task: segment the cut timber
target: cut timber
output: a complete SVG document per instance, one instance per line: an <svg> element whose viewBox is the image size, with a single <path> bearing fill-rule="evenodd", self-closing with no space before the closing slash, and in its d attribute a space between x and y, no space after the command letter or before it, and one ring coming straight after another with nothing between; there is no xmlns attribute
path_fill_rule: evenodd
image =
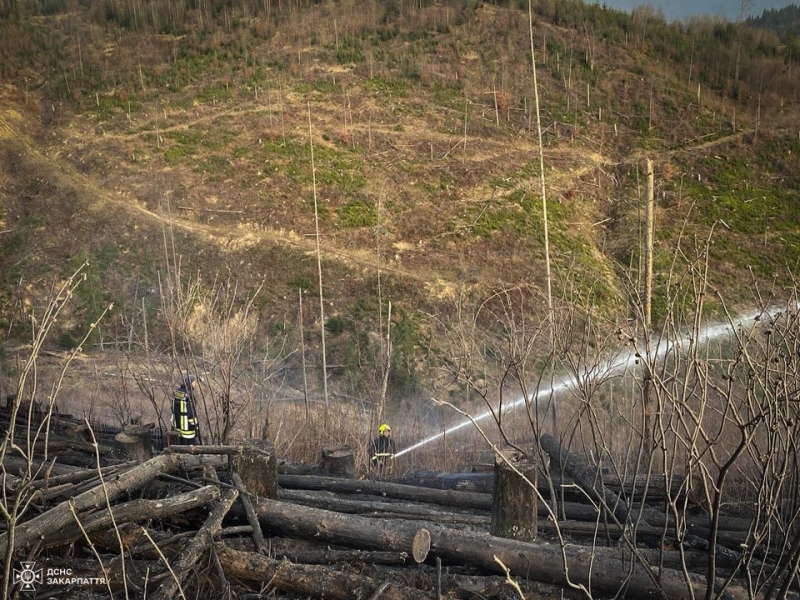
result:
<svg viewBox="0 0 800 600"><path fill-rule="evenodd" d="M269 586L280 590L314 598L324 598L328 600L351 600L355 598L371 598L376 591L384 585L381 581L350 573L346 573L317 565L299 565L284 561L280 562L258 554L233 550L221 543L216 543L216 549L221 565L228 576L258 582L267 582ZM430 600L430 594L413 588L391 584L384 587L382 592L379 596L380 600Z"/></svg>
<svg viewBox="0 0 800 600"><path fill-rule="evenodd" d="M492 502L491 495L478 493L415 487L401 484L380 481L358 480L349 480L327 477L307 475L279 475L279 483L281 487L296 489L323 490L341 493L351 493L368 494L427 503L473 509L490 510Z"/></svg>
<svg viewBox="0 0 800 600"><path fill-rule="evenodd" d="M213 534L219 530L223 519L239 496L238 489L228 489L222 496L217 505L188 547L179 554L179 560L173 565L171 570L174 576L165 579L153 597L157 600L170 600L177 597L179 590L181 590L180 597L184 596L181 589L181 584L190 573L203 552L213 543Z"/></svg>
<svg viewBox="0 0 800 600"><path fill-rule="evenodd" d="M537 466L532 453L528 455L518 452L506 452L496 457L490 532L495 536L523 541L532 541L536 539L537 531L537 497L534 488L537 476Z"/></svg>
<svg viewBox="0 0 800 600"><path fill-rule="evenodd" d="M294 563L331 565L344 563L357 564L390 565L406 565L410 563L408 555L403 552L393 552L347 549L333 549L327 544L305 540L282 538L271 538L268 543L270 548L267 556L278 560L286 559ZM252 541L239 537L234 538L228 537L223 541L229 548L246 552L253 552ZM225 535L234 528L229 528L220 531L220 535Z"/></svg>
<svg viewBox="0 0 800 600"><path fill-rule="evenodd" d="M234 472L238 473L246 490L257 497L278 499L278 483L277 462L273 444L267 440L252 439L242 445L242 454L230 457Z"/></svg>
<svg viewBox="0 0 800 600"><path fill-rule="evenodd" d="M25 547L70 524L73 520L73 509L77 514L88 509L97 509L116 498L123 493L129 493L140 489L162 472L170 472L183 464L179 456L171 455L159 455L144 463L114 477L114 479L91 489L18 526L15 531L14 548ZM7 532L0 535L0 558L5 559L8 548Z"/></svg>
<svg viewBox="0 0 800 600"><path fill-rule="evenodd" d="M106 478L120 471L134 466L136 462L130 462L101 468L99 471L96 469L85 469L69 467L69 471L63 472L57 475L53 472L45 472L43 478L34 480L30 485L34 489L50 488L64 484L79 483L92 479L100 475Z"/></svg>
<svg viewBox="0 0 800 600"><path fill-rule="evenodd" d="M201 445L193 446L171 445L164 449L164 453L173 454L208 455L223 455L234 456L242 454L244 447L240 445Z"/></svg>
<svg viewBox="0 0 800 600"><path fill-rule="evenodd" d="M335 446L323 446L322 451L320 469L323 475L351 478L355 478L355 460L353 451L348 445L337 445Z"/></svg>
<svg viewBox="0 0 800 600"><path fill-rule="evenodd" d="M611 511L620 524L625 524L628 519L628 511L624 501L609 489L605 488L600 479L600 490L596 489L595 482L598 478L592 470L584 466L564 448L549 434L543 434L540 439L541 446L554 462L555 470L563 468L564 472L573 477L578 485L592 498L599 501Z"/></svg>
<svg viewBox="0 0 800 600"><path fill-rule="evenodd" d="M313 507L349 514L355 514L375 516L386 516L392 514L404 519L425 519L440 523L466 523L487 526L489 518L485 511L480 512L444 507L432 506L427 504L398 501L365 500L344 498L331 492L300 490L280 490L280 499L286 501Z"/></svg>
<svg viewBox="0 0 800 600"><path fill-rule="evenodd" d="M673 498L680 498L685 492L683 476L677 475L667 478L662 474L652 473L648 474L628 474L624 478L611 474L602 474L602 480L604 486L629 497L634 496L641 498L646 492L648 501L664 500L668 494ZM494 472L439 472L427 470L417 470L393 481L413 486L485 493L492 493L494 482ZM549 485L545 475L539 474L537 481L537 488L544 498L549 498ZM554 488L559 488L563 483L557 473L551 473ZM570 489L565 489L566 496L577 495L583 496L583 492L571 494ZM670 480L669 490L665 483ZM307 474L298 471L293 474Z"/></svg>
<svg viewBox="0 0 800 600"><path fill-rule="evenodd" d="M126 523L139 520L144 521L152 519L160 519L198 507L218 499L219 495L219 488L210 485L192 491L157 500L151 500L141 499L114 506L113 513L107 508L82 518L80 528L74 523L47 536L44 541L44 546L52 546L83 539L85 533L90 533L102 529L118 527Z"/></svg>
<svg viewBox="0 0 800 600"><path fill-rule="evenodd" d="M141 461L143 462L153 457L153 450L151 436L151 431L155 424L147 425L126 425L121 432L117 433L114 438L114 447L116 455L125 459Z"/></svg>
<svg viewBox="0 0 800 600"><path fill-rule="evenodd" d="M615 596L623 591L626 598L644 600L661 597L665 600L683 600L690 597L690 584L694 598L704 598L706 588L705 576L689 575L689 585L681 570L661 569L633 561L629 552L620 548L586 547L568 544L564 546L535 542L529 543L433 526L431 530L432 553L451 564L470 564L491 572L504 573L496 559L500 560L510 571L511 575L566 587L571 584L580 584L591 590L594 596ZM744 599L748 596L743 589L733 586L726 590L726 598Z"/></svg>
<svg viewBox="0 0 800 600"><path fill-rule="evenodd" d="M430 549L430 535L428 530L411 523L400 520L373 519L365 517L350 515L314 508L298 506L284 502L272 500L260 500L256 506L257 513L263 526L289 536L325 541L341 545L363 549L405 552L417 563L425 562Z"/></svg>

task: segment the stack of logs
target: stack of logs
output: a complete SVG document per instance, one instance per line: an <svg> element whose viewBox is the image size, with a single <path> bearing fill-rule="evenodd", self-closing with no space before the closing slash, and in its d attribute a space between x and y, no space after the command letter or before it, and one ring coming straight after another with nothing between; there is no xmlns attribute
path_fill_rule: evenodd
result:
<svg viewBox="0 0 800 600"><path fill-rule="evenodd" d="M369 599L506 598L554 595L581 585L599 595L616 595L621 589L628 598L651 598L657 582L667 600L689 597L688 585L696 597L705 597L706 578L682 569L703 571L709 558L699 550L669 551L663 547L666 520L662 512L639 506L637 524L640 540L650 535L662 545L657 551L616 544L622 527L631 526L630 515L611 489L596 490L586 478L590 475L551 439L542 439L543 446L597 502L611 507L605 514L586 504L566 502L558 536L547 506L513 495L513 481L498 483L509 474L496 466L494 493L440 489L391 482L355 479L352 451L345 447L324 448L316 474L300 474L288 465L279 466L270 442L252 440L240 446L171 446L156 456L92 468L62 467L57 461L45 463L28 479L18 463L6 461L6 498L23 498L28 509L15 523L13 534L15 581L19 587L22 560L30 573L69 573L61 598L73 590L76 598L120 596L157 598L196 597ZM508 525L531 509L539 514L518 537ZM746 539L748 523L729 520L731 546ZM65 581L41 577L30 583L48 593ZM0 556L7 558L9 531L0 534ZM697 519L698 538L707 522ZM506 536L490 535L505 525Z"/></svg>

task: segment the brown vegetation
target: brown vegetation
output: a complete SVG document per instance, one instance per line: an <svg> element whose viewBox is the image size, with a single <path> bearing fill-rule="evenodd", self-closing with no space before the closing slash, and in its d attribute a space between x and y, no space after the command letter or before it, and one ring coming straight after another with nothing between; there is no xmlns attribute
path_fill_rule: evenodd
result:
<svg viewBox="0 0 800 600"><path fill-rule="evenodd" d="M546 485L532 490L559 521L560 475L539 442L549 435L588 463L580 488L598 504L630 557L637 584L655 583L656 564L637 550L642 539L675 549L705 539L702 586L682 556L676 585L723 596L725 585L744 586L750 596L786 597L800 559L796 531L797 286L790 274L800 259L796 47L776 34L703 18L681 27L643 9L627 15L575 2L536 2L531 29L527 7L474 3L180 3L144 1L80 5L0 2L0 155L0 396L22 414L38 405L44 420L8 426L0 455L22 461L22 470L6 470L5 553L17 556L13 533L30 517L41 473L65 448L50 438L52 417L62 413L123 426L137 421L167 432L171 389L188 372L204 376L200 422L209 445L269 438L281 458L309 461L328 443L352 446L360 474L366 474L366 446L380 421L391 420L404 453L394 461L398 475L419 466L456 471L481 460L480 453L535 455ZM617 475L682 481L682 488L660 505L661 525L629 511L647 492L591 494L586 479L604 468ZM647 159L655 162L656 234L651 322L645 307L643 207ZM746 541L728 554L718 523L733 512L750 518ZM570 580L566 536L556 527L559 583L592 595L584 580ZM687 531L697 506L708 515L702 537ZM541 101L536 103L531 73L532 35ZM714 323L728 325L733 335L705 337ZM540 181L546 182L548 221L542 221ZM552 262L553 303L543 289ZM242 565L242 557L221 553L220 561ZM275 564L258 563L278 579ZM6 560L5 584L14 578Z"/></svg>

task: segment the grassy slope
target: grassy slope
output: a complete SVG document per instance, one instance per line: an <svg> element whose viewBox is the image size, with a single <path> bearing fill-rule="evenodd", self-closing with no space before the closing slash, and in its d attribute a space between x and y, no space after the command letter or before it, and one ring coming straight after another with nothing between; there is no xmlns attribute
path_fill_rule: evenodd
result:
<svg viewBox="0 0 800 600"><path fill-rule="evenodd" d="M103 27L76 12L4 24L27 37L14 51L16 70L1 91L2 174L3 321L19 323L20 308L41 305L43 293L88 258L90 277L77 310L60 324L65 332L80 330L110 299L129 313L144 300L155 314L158 304L156 279L175 247L184 271L266 286L259 299L265 329L295 322L297 287L317 293L314 203L318 204L328 315L343 319L353 331L377 329L377 279L380 272L383 296L423 327L428 314L447 314L460 289L483 296L496 287L544 283L543 235L527 12L489 5L444 4L415 9L380 4L343 2L296 9L273 23L253 18L191 35L169 35ZM715 232L711 255L714 282L732 302L749 301L748 268L762 284L795 266L800 255L797 236L800 145L791 119L797 97L764 95L757 139L753 98L737 104L687 79L686 66L658 58L637 35L614 41L554 20L537 19L535 31L541 92L551 247L559 299L597 307L610 317L626 313L625 283L639 256L644 158L656 161L658 221L657 275L663 284L679 235L690 261L696 244ZM342 359L354 342L341 341ZM125 335L112 324L111 338Z"/></svg>

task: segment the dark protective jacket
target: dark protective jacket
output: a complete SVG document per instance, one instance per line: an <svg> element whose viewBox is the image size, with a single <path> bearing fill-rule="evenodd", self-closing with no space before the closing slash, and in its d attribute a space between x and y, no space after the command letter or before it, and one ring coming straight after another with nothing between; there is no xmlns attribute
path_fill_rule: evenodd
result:
<svg viewBox="0 0 800 600"><path fill-rule="evenodd" d="M197 423L194 398L192 392L191 384L184 382L175 390L173 395L172 418L172 424L174 429L179 436L186 440L195 440L197 433Z"/></svg>
<svg viewBox="0 0 800 600"><path fill-rule="evenodd" d="M390 437L379 435L372 441L370 453L371 463L376 464L380 458L386 458L394 456L396 452L396 448L394 440Z"/></svg>

